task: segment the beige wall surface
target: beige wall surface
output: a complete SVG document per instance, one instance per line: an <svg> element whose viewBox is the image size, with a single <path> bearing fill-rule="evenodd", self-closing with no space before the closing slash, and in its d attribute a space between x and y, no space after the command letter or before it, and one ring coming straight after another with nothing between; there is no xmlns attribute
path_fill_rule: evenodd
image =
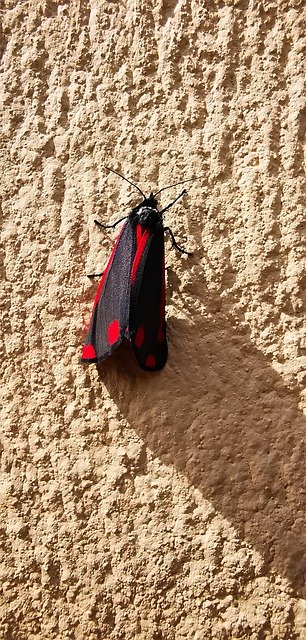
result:
<svg viewBox="0 0 306 640"><path fill-rule="evenodd" d="M4 350L2 365L4 396L1 432L1 521L0 640L202 640L217 639L286 640L306 637L305 586L306 555L304 434L305 430L306 273L305 268L305 72L306 17L304 1L120 0L3 0L1 11L1 181L3 282L2 299ZM194 252L192 258L175 252L166 238L169 361L161 373L141 372L127 343L101 366L80 364L80 352L98 283L85 275L104 268L117 232L98 230L93 219L109 221L124 215L140 200L137 191L104 167L109 165L135 182L146 192L198 175L188 186L188 195L165 214L178 242ZM161 194L159 205L164 206L178 194L179 186Z"/></svg>

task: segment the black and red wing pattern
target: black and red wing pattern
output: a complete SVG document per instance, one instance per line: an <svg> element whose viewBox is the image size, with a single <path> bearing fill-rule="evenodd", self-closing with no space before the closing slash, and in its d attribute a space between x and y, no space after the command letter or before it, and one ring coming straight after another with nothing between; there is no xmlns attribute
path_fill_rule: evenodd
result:
<svg viewBox="0 0 306 640"><path fill-rule="evenodd" d="M136 228L137 247L133 263L131 275L131 294L129 332L132 346L140 368L150 371L157 371L163 368L167 360L168 351L167 346L165 312L165 275L164 252L164 233L163 228L151 229L147 228L143 230L139 223Z"/></svg>
<svg viewBox="0 0 306 640"><path fill-rule="evenodd" d="M100 362L110 355L115 348L119 345L124 337L128 337L131 285L131 271L136 249L135 227L129 219L123 226L114 246L113 250L99 285L95 298L93 310L81 358L82 362L95 363Z"/></svg>

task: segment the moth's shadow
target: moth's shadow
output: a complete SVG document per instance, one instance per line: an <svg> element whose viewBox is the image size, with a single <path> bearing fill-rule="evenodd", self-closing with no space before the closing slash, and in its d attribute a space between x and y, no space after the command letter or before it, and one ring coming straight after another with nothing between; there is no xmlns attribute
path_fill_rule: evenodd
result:
<svg viewBox="0 0 306 640"><path fill-rule="evenodd" d="M304 435L305 422L298 408L298 394L288 389L281 378L252 343L247 333L233 326L222 313L218 312L213 316L205 318L200 316L194 324L172 317L168 318L169 332L169 361L161 373L146 373L139 369L128 344L120 349L105 363L99 367L99 373L122 414L147 445L160 459L185 473L188 478L239 531L264 557L267 570L273 567L279 573L287 576L296 592L304 587L306 528L303 521L305 510L303 487L305 472L302 443Z"/></svg>

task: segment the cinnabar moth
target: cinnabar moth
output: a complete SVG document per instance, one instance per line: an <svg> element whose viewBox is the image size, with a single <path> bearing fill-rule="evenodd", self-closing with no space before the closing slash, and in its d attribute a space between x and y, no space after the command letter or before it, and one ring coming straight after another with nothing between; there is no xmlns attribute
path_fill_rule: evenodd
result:
<svg viewBox="0 0 306 640"><path fill-rule="evenodd" d="M164 250L164 232L168 231L171 237L173 246L182 253L191 254L178 246L170 228L163 225L163 214L186 193L185 189L169 204L162 211L158 210L156 197L161 191L171 187L165 187L148 197L135 185L116 171L110 170L136 187L143 197L143 201L132 209L130 213L113 224L105 225L95 220L96 224L103 228L113 228L126 219L117 238L106 268L103 274L91 274L102 276L95 298L88 331L82 353L81 360L86 363L97 363L103 361L117 348L124 338L129 338L139 366L148 371L157 371L163 368L167 360L168 351L167 344L165 312L165 273Z"/></svg>

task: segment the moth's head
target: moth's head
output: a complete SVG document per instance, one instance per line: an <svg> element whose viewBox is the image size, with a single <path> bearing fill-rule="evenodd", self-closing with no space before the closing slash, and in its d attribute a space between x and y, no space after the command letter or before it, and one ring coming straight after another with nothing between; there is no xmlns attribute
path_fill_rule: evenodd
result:
<svg viewBox="0 0 306 640"><path fill-rule="evenodd" d="M147 207L158 210L157 209L157 200L154 195L153 192L151 192L149 197L144 199L144 200L141 204L142 207Z"/></svg>
<svg viewBox="0 0 306 640"><path fill-rule="evenodd" d="M159 221L160 215L157 208L157 201L152 192L151 192L150 196L144 199L143 202L138 205L138 212L137 210L138 218L138 222L143 226L150 226L151 224L155 224Z"/></svg>

